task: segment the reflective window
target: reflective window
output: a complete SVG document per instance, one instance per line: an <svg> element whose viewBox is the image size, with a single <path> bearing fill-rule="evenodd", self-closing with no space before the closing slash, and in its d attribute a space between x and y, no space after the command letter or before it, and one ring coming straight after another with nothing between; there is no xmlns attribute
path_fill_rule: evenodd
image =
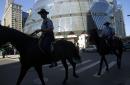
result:
<svg viewBox="0 0 130 85"><path fill-rule="evenodd" d="M54 30L55 32L76 31L82 31L87 30L87 14L90 9L92 6L92 4L97 0L39 0L34 4L31 15L28 18L25 24L25 28L24 29L25 33L30 33L37 29L40 29L42 21L41 17L37 13L41 8L45 8L45 9L50 12L49 13L48 17L52 19L54 26ZM99 19L98 18L94 18L96 23ZM96 24L98 24L102 23L100 22L98 23ZM101 10L103 10L102 8Z"/></svg>

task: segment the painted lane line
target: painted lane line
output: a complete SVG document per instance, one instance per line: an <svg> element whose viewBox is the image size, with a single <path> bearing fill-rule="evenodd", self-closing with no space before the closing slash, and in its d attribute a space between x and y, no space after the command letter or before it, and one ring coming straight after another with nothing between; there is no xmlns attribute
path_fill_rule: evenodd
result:
<svg viewBox="0 0 130 85"><path fill-rule="evenodd" d="M101 74L100 76L99 75L97 75L97 73L92 76L96 77L102 77L101 76L102 75L106 72L106 66L102 69ZM109 69L113 67L116 63L116 61L111 61L113 62L109 63Z"/></svg>
<svg viewBox="0 0 130 85"><path fill-rule="evenodd" d="M76 65L76 67L90 62L93 60L88 60L81 62L81 63ZM72 69L72 68L71 64L68 68L68 69ZM61 70L66 70L63 68L61 68Z"/></svg>
<svg viewBox="0 0 130 85"><path fill-rule="evenodd" d="M87 66L80 69L75 72L80 73L84 71L89 69L90 68L91 68L100 63L100 61L96 61L98 62L95 62Z"/></svg>
<svg viewBox="0 0 130 85"><path fill-rule="evenodd" d="M62 64L59 60L59 62L57 62L58 66L54 67L54 68L62 66ZM45 64L47 65L43 65L43 67L49 67L50 64Z"/></svg>
<svg viewBox="0 0 130 85"><path fill-rule="evenodd" d="M60 61L59 66L58 64L55 68L54 66L54 69L60 68L64 68L62 63ZM71 65L69 64L71 63L67 62L68 65Z"/></svg>

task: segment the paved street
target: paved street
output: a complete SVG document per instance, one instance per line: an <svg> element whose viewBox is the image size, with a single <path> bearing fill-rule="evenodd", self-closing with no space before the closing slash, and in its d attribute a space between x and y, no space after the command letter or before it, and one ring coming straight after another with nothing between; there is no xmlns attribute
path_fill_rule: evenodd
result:
<svg viewBox="0 0 130 85"><path fill-rule="evenodd" d="M99 61L100 57L97 53L93 52L85 53L81 53L82 57L82 63L78 64L77 67L77 72L80 77L77 79L72 76L72 68L70 65L69 70L69 77L67 85L130 85L130 59L129 54L130 56L130 51L126 51L128 52L124 52L122 59L122 69L120 70L117 69L116 62L116 57L112 55L108 55L107 58L107 60L109 63L110 72L105 72L105 66L103 66L102 73L103 74L99 77L100 76L96 76L96 74L99 68ZM18 77L20 66L18 59L12 58L6 58L4 59L0 59L0 85L15 85L16 82ZM43 70L46 83L46 85L62 85L62 82L64 78L64 68L62 67L60 62L57 63L59 63L57 67L53 68L50 69L47 65L45 66L43 66ZM29 70L23 81L21 85L41 85L38 77L34 69L33 68Z"/></svg>

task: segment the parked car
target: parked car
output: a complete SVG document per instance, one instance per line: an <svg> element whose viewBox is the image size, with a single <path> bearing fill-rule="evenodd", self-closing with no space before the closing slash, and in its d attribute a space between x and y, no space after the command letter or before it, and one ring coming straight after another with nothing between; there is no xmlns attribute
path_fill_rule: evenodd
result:
<svg viewBox="0 0 130 85"><path fill-rule="evenodd" d="M125 51L129 49L130 49L130 42L126 42L128 43L124 43L123 46L123 50Z"/></svg>
<svg viewBox="0 0 130 85"><path fill-rule="evenodd" d="M95 45L89 45L84 49L81 51L88 52L95 52L97 49Z"/></svg>

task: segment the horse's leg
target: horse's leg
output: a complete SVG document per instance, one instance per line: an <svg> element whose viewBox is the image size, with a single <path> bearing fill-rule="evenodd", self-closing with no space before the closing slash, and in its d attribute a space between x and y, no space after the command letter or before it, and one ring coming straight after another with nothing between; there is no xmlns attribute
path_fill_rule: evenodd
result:
<svg viewBox="0 0 130 85"><path fill-rule="evenodd" d="M101 56L100 65L98 75L102 74L101 73L102 68L103 58L105 56Z"/></svg>
<svg viewBox="0 0 130 85"><path fill-rule="evenodd" d="M114 53L117 58L117 61L116 61L118 69L120 69L121 60L121 56L119 52L117 51L119 50L115 50Z"/></svg>
<svg viewBox="0 0 130 85"><path fill-rule="evenodd" d="M119 64L118 68L121 69L121 65L122 53L120 51L119 56L119 61L118 59Z"/></svg>
<svg viewBox="0 0 130 85"><path fill-rule="evenodd" d="M66 59L62 60L61 60L63 65L65 69L65 77L63 83L64 85L68 79L68 66L66 60Z"/></svg>
<svg viewBox="0 0 130 85"><path fill-rule="evenodd" d="M40 65L36 65L38 66L34 66L36 71L37 71L39 77L41 81L42 85L45 85L44 79L43 79L42 66Z"/></svg>
<svg viewBox="0 0 130 85"><path fill-rule="evenodd" d="M15 85L20 85L20 84L22 81L25 75L30 67L26 66L24 66L22 65L20 70L20 74L18 80L17 79L17 84Z"/></svg>
<svg viewBox="0 0 130 85"><path fill-rule="evenodd" d="M104 61L106 66L106 70L109 71L109 67L106 59L104 55L103 58Z"/></svg>
<svg viewBox="0 0 130 85"><path fill-rule="evenodd" d="M72 66L73 68L73 76L76 78L80 77L76 74L76 63L73 62L72 58L69 58L68 60Z"/></svg>
<svg viewBox="0 0 130 85"><path fill-rule="evenodd" d="M119 70L121 67L121 59L122 53L120 53L116 51L115 54L117 57L117 66Z"/></svg>

